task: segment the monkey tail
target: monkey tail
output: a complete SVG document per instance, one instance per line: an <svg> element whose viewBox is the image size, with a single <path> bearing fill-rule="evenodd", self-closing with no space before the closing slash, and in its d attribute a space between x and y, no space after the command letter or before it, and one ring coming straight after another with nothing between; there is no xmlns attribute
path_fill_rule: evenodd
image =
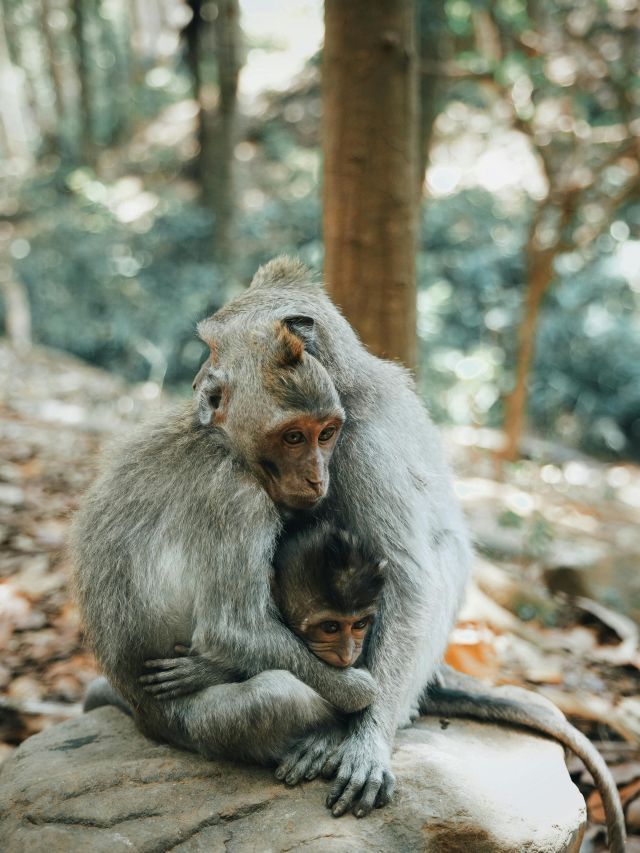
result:
<svg viewBox="0 0 640 853"><path fill-rule="evenodd" d="M435 684L428 687L422 698L420 708L421 713L431 716L467 717L488 722L505 723L529 729L547 735L561 743L581 759L593 778L602 797L606 819L609 849L614 853L625 853L626 832L624 814L616 785L604 760L589 739L568 722L560 713L556 714L532 703L533 708L513 699L497 696L489 692L481 692L476 689L468 692L463 688L453 688Z"/></svg>
<svg viewBox="0 0 640 853"><path fill-rule="evenodd" d="M87 712L103 706L113 706L117 707L128 715L132 715L131 709L119 692L114 688L104 676L99 676L92 681L89 686L83 702L83 710Z"/></svg>

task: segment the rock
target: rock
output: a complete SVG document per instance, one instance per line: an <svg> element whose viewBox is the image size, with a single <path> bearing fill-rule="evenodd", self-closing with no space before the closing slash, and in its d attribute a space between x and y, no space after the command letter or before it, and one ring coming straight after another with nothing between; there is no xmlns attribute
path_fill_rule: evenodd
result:
<svg viewBox="0 0 640 853"><path fill-rule="evenodd" d="M15 853L69 853L76 851L177 851L181 853L265 851L329 851L347 853L360 850L441 853L550 853L579 850L586 819L585 801L570 780L559 745L531 734L460 720L424 719L398 734L393 764L399 783L393 804L359 821L351 815L335 820L323 805L327 782L318 780L290 790L275 782L271 770L212 761L145 739L127 716L112 708L103 708L53 727L27 740L0 766L0 837L3 849Z"/></svg>

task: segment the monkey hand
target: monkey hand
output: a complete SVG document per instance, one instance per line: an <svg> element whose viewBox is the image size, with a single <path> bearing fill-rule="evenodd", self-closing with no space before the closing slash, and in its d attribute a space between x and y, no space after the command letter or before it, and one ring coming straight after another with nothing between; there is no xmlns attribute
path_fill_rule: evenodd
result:
<svg viewBox="0 0 640 853"><path fill-rule="evenodd" d="M162 700L174 699L203 689L214 683L212 676L214 671L219 672L207 658L191 651L190 647L176 644L175 649L178 656L173 658L146 660L144 666L149 672L139 677L139 681L142 685L145 692L157 699Z"/></svg>
<svg viewBox="0 0 640 853"><path fill-rule="evenodd" d="M284 756L275 773L276 778L289 786L293 786L304 780L310 780L316 778L321 772L328 759L338 748L347 734L346 726L335 723L319 730L303 738Z"/></svg>
<svg viewBox="0 0 640 853"><path fill-rule="evenodd" d="M361 668L350 668L339 670L333 667L326 667L331 679L325 690L314 684L314 688L339 710L346 713L353 713L365 709L375 700L378 692L378 685L367 669Z"/></svg>
<svg viewBox="0 0 640 853"><path fill-rule="evenodd" d="M390 745L381 733L371 726L361 726L346 737L324 764L321 771L325 777L336 777L326 800L326 804L336 818L352 810L356 817L364 817L374 808L382 807L391 800L395 786L395 778L390 768Z"/></svg>

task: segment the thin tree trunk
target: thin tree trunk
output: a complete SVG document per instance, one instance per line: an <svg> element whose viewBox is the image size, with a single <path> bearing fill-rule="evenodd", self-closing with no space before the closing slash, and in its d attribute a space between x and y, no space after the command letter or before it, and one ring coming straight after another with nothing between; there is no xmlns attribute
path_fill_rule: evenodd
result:
<svg viewBox="0 0 640 853"><path fill-rule="evenodd" d="M412 368L416 363L416 302L415 253L418 198L415 190L418 179L418 85L415 36L415 4L406 0L325 0L325 42L323 56L323 111L325 276L330 293L370 349L376 354L400 360Z"/></svg>
<svg viewBox="0 0 640 853"><path fill-rule="evenodd" d="M109 91L109 102L110 124L108 135L105 141L110 145L116 145L127 138L129 123L129 107L130 103L129 80L129 61L128 50L130 37L128 32L122 33L121 21L117 21L118 15L129 14L120 9L113 10L109 8L105 10L104 0L99 0L98 6L100 25L100 44L105 53L112 53L115 58L115 65L105 73L106 80L102 77L101 84L107 87Z"/></svg>
<svg viewBox="0 0 640 853"><path fill-rule="evenodd" d="M73 33L76 49L76 69L80 94L79 117L79 132L80 152L83 161L89 164L94 163L95 153L93 141L91 95L89 81L89 62L86 35L85 0L72 0L73 22Z"/></svg>
<svg viewBox="0 0 640 853"><path fill-rule="evenodd" d="M29 128L26 116L26 110L25 75L23 70L12 63L6 24L6 10L4 2L0 2L0 87L3 93L0 102L0 124L3 129L4 142L8 156L25 159L31 159L29 151L33 140Z"/></svg>
<svg viewBox="0 0 640 853"><path fill-rule="evenodd" d="M234 193L234 157L238 79L241 66L240 49L239 5L238 0L217 0L217 15L213 23L215 39L219 94L217 108L213 111L202 110L201 163L202 184L205 198L215 213L215 255L220 263L228 267L233 259L235 206Z"/></svg>
<svg viewBox="0 0 640 853"><path fill-rule="evenodd" d="M14 278L8 264L0 268L0 290L4 299L5 311L5 328L6 334L12 346L18 353L23 354L28 351L31 346L31 313L28 295L26 287Z"/></svg>
<svg viewBox="0 0 640 853"><path fill-rule="evenodd" d="M42 27L43 39L46 46L47 57L54 99L55 126L52 130L52 134L55 134L59 153L64 156L64 142L61 129L63 125L64 111L63 83L60 65L56 53L54 37L49 23L50 9L50 0L41 0L42 16Z"/></svg>
<svg viewBox="0 0 640 853"><path fill-rule="evenodd" d="M504 443L499 455L504 459L512 461L518 458L521 440L525 424L528 389L527 384L535 353L535 344L540 306L553 279L553 266L556 250L536 251L530 239L527 249L528 267L528 284L524 314L518 330L518 351L516 365L516 374L514 387L505 399L504 434Z"/></svg>

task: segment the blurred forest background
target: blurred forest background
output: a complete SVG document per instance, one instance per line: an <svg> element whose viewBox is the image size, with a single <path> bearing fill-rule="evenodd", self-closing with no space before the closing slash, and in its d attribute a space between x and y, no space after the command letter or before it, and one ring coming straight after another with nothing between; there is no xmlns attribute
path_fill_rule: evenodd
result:
<svg viewBox="0 0 640 853"><path fill-rule="evenodd" d="M32 340L68 351L131 379L187 388L202 356L193 324L249 279L259 263L281 250L294 253L322 270L320 49L323 31L321 2L185 2L173 0L2 0L0 26L0 253L4 319L14 337ZM415 193L422 192L418 261L418 323L422 389L438 421L496 427L503 422L505 394L514 386L518 332L538 340L527 390L532 425L571 444L605 456L640 457L640 180L637 169L640 128L640 47L635 0L499 0L420 0L420 157Z"/></svg>
<svg viewBox="0 0 640 853"><path fill-rule="evenodd" d="M640 617L640 471L640 313L640 16L636 0L419 0L405 5L417 15L417 104L412 188L418 212L415 304L417 340L407 345L405 359L416 364L420 392L451 440L459 487L481 553L476 584L450 651L451 661L478 676L538 685L596 740L617 771L631 823L640 827L640 717L637 628ZM348 84L349 67L321 61L359 22L341 20L336 2L327 2L327 45L319 0L0 0L0 307L7 340L0 345L2 460L0 467L0 649L0 737L7 749L76 705L94 668L80 641L76 610L69 601L64 543L70 515L93 474L95 454L106 435L126 427L168 394L186 395L204 355L194 324L247 284L258 265L281 251L298 255L319 272L324 268L322 136L335 125L323 119L329 73L334 92ZM376 351L403 356L402 346L376 332L368 341ZM377 22L353 2L363 34ZM591 817L599 818L596 793L589 802ZM589 779L574 772L588 795ZM385 176L371 172L371 188Z"/></svg>

